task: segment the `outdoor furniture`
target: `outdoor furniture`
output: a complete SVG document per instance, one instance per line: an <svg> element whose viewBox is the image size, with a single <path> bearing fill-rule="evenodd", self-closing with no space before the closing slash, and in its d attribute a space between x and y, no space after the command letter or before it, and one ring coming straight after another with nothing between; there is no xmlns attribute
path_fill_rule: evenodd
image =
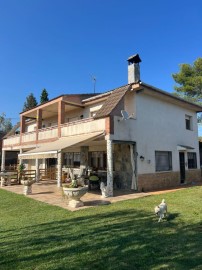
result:
<svg viewBox="0 0 202 270"><path fill-rule="evenodd" d="M11 176L15 174L12 172L0 172L1 182L1 186L6 186L7 184L7 186L11 185Z"/></svg>
<svg viewBox="0 0 202 270"><path fill-rule="evenodd" d="M89 175L88 182L88 189L91 190L92 186L98 186L99 188L100 184L100 180L98 176L96 175L91 175L90 177Z"/></svg>

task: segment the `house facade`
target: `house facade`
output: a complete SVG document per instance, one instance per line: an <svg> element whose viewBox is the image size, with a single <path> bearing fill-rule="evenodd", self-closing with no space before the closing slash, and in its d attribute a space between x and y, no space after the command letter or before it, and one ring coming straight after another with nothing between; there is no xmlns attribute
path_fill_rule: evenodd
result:
<svg viewBox="0 0 202 270"><path fill-rule="evenodd" d="M141 60L137 54L128 59L128 84L102 94L93 94L63 95L20 114L20 134L10 135L3 140L2 163L4 169L6 151L19 151L18 159L25 164L27 169L35 169L39 179L39 170L52 165L57 166L57 186L61 187L63 170L70 168L94 168L106 181L109 196L113 196L113 189L131 189L139 191L146 191L178 186L181 184L201 181L201 175L198 140L197 117L196 113L202 111L202 107L183 100L168 93L140 81L139 64Z"/></svg>

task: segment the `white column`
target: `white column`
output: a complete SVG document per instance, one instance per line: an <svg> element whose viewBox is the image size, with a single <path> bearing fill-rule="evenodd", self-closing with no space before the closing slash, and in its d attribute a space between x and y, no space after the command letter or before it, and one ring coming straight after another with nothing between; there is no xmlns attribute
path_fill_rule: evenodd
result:
<svg viewBox="0 0 202 270"><path fill-rule="evenodd" d="M5 169L5 159L6 151L4 150L2 150L2 156L1 167L1 171L4 171Z"/></svg>
<svg viewBox="0 0 202 270"><path fill-rule="evenodd" d="M107 192L109 197L112 197L113 195L113 153L112 144L112 140L107 140Z"/></svg>
<svg viewBox="0 0 202 270"><path fill-rule="evenodd" d="M21 157L19 160L19 165L21 165L23 163ZM20 150L20 154L24 153L23 152L21 148Z"/></svg>
<svg viewBox="0 0 202 270"><path fill-rule="evenodd" d="M36 182L39 182L40 179L38 178L40 177L39 172L39 159L37 159L35 160L36 174Z"/></svg>
<svg viewBox="0 0 202 270"><path fill-rule="evenodd" d="M2 150L2 156L1 167L1 171L4 171L5 169L5 150ZM1 182L1 186L3 186L4 180L4 178L2 177L0 178Z"/></svg>
<svg viewBox="0 0 202 270"><path fill-rule="evenodd" d="M57 167L58 171L57 182L57 187L61 187L62 185L62 153L63 152L59 151L57 157Z"/></svg>

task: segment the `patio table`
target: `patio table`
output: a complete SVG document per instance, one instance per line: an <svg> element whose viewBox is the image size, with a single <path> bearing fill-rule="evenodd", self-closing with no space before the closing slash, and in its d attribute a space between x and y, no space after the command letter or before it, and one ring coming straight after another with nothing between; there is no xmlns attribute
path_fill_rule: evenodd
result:
<svg viewBox="0 0 202 270"><path fill-rule="evenodd" d="M11 172L0 172L1 182L1 186L6 186L7 184L7 186L11 185L11 176L15 174Z"/></svg>

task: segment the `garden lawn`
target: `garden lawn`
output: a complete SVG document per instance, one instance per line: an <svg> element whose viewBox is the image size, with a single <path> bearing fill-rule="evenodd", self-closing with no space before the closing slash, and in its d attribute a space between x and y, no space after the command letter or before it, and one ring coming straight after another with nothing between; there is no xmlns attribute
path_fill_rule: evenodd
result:
<svg viewBox="0 0 202 270"><path fill-rule="evenodd" d="M35 270L78 269L108 269L112 270L127 269L150 269L154 270L161 269L177 269L181 270L202 269L202 187L200 186L165 194L120 202L109 205L95 207L73 212L33 200L22 195L17 195L0 189L1 204L0 209L0 270L22 270L31 269ZM154 206L160 203L163 198L167 201L169 214L167 219L160 223L154 213Z"/></svg>

